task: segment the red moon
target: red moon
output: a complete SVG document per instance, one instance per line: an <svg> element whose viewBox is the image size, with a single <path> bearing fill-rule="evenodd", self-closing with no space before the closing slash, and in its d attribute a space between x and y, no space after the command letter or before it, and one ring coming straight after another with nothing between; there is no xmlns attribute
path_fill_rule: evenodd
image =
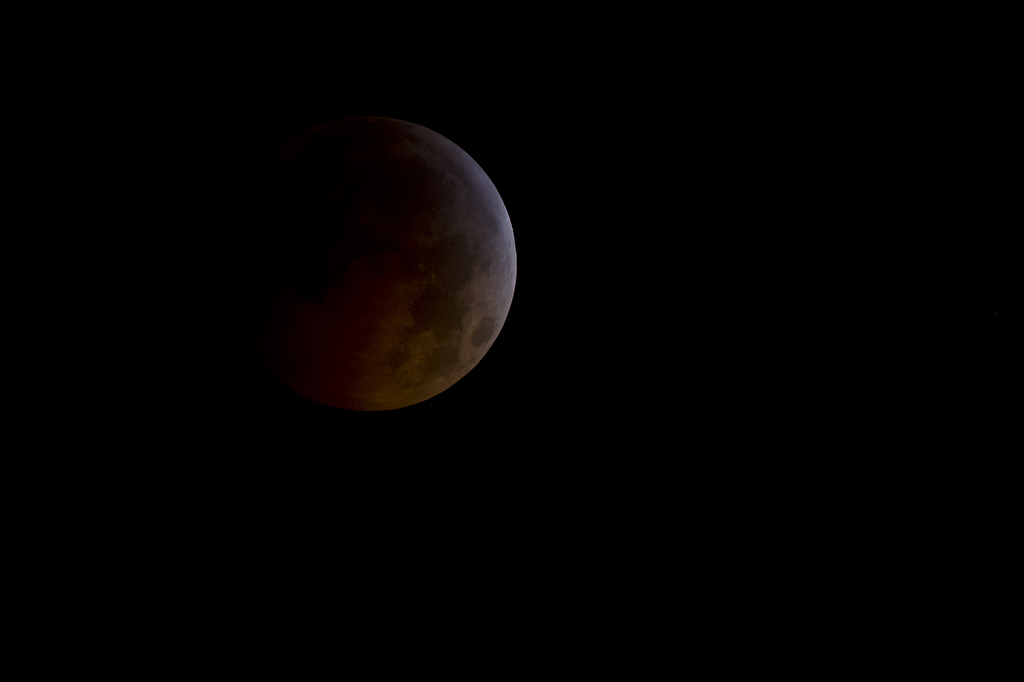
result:
<svg viewBox="0 0 1024 682"><path fill-rule="evenodd" d="M401 408L435 397L467 374L491 347L509 312L516 281L517 259L511 221L496 188L480 166L452 141L420 125L389 118L367 117L340 120L313 128L285 144L268 163L274 239L280 242L280 271L257 332L255 350L261 364L276 378L295 391L318 402L348 410L377 411Z"/></svg>

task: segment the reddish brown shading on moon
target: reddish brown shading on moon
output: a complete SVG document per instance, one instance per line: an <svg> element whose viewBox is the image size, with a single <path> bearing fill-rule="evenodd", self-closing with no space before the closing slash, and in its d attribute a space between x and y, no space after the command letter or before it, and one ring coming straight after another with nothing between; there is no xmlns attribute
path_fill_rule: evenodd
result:
<svg viewBox="0 0 1024 682"><path fill-rule="evenodd" d="M506 320L515 287L517 264L513 232L503 200L481 167L452 141L424 127L395 119L368 117L339 120L311 129L281 147L268 166L273 194L271 221L281 236L280 272L268 300L256 339L257 358L272 375L298 393L321 403L350 410L375 411L405 407L438 395L467 374L490 348Z"/></svg>

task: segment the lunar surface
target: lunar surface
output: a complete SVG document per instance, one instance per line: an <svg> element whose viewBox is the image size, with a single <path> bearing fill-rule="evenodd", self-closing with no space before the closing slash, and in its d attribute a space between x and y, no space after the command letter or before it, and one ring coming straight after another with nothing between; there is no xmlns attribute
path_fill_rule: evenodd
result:
<svg viewBox="0 0 1024 682"><path fill-rule="evenodd" d="M268 216L276 270L255 340L256 357L271 374L295 391L318 402L349 410L376 411L405 407L438 395L467 374L492 346L508 315L515 287L517 264L512 226L502 198L482 168L463 150L441 135L416 124L387 118L343 119L311 129L283 146L267 166Z"/></svg>

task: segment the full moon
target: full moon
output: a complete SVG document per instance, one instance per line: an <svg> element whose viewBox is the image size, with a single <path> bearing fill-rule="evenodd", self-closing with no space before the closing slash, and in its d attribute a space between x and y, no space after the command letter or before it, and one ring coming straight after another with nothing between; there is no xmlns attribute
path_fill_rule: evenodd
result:
<svg viewBox="0 0 1024 682"><path fill-rule="evenodd" d="M420 125L389 118L365 117L339 120L310 129L281 147L266 166L266 216L273 269L255 337L256 358L273 376L293 390L317 402L349 410L376 411L396 409L422 402L446 390L472 370L493 344L508 315L516 282L517 258L511 221L497 189L482 169L465 151L443 136Z"/></svg>

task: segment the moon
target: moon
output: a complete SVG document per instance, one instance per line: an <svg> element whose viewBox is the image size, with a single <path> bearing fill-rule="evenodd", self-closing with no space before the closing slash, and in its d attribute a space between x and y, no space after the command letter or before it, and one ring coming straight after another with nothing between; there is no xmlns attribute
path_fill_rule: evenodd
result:
<svg viewBox="0 0 1024 682"><path fill-rule="evenodd" d="M511 221L499 193L482 168L463 150L440 134L411 122L379 117L341 119L309 130L282 146L264 168L269 250L267 293L254 339L255 356L267 371L291 389L319 403L354 411L392 410L422 402L448 389L474 368L491 347L507 318L516 283L517 257Z"/></svg>

